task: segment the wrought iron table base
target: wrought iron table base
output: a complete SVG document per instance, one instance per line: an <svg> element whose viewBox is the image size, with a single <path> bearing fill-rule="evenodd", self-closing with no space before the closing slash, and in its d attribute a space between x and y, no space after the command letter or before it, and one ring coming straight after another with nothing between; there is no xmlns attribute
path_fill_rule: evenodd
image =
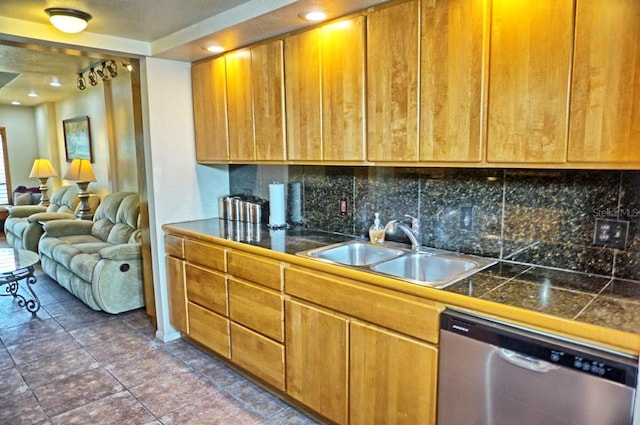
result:
<svg viewBox="0 0 640 425"><path fill-rule="evenodd" d="M34 270L34 266L30 266L11 272L0 273L0 286L5 285L4 291L0 292L0 296L12 296L16 298L20 307L26 307L26 309L34 315L41 307L39 299L33 290L31 286L36 283L37 279L33 274ZM25 287L31 295L32 299L27 298L19 293L20 286L19 284L22 279L26 282Z"/></svg>

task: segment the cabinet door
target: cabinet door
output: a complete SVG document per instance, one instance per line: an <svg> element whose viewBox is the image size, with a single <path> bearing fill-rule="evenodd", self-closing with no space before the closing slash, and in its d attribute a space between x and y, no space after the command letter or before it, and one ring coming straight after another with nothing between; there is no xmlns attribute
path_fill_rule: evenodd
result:
<svg viewBox="0 0 640 425"><path fill-rule="evenodd" d="M185 261L167 255L165 258L167 283L168 287L169 317L171 325L183 333L188 333L187 306L186 281L185 274Z"/></svg>
<svg viewBox="0 0 640 425"><path fill-rule="evenodd" d="M370 161L416 161L418 157L418 110L419 20L419 4L417 0L413 0L409 2L378 10L368 15L367 32L367 158Z"/></svg>
<svg viewBox="0 0 640 425"><path fill-rule="evenodd" d="M215 59L193 64L192 69L192 86L195 130L196 158L197 162L220 161L227 161L229 157L228 132L227 127L226 80L226 70L224 56Z"/></svg>
<svg viewBox="0 0 640 425"><path fill-rule="evenodd" d="M565 161L568 124L568 93L573 34L573 0L494 0L492 6L489 88L487 158L489 162L538 163L561 163Z"/></svg>
<svg viewBox="0 0 640 425"><path fill-rule="evenodd" d="M285 160L284 96L282 40L277 40L269 43L260 45L251 49L252 83L255 135L255 154L257 160Z"/></svg>
<svg viewBox="0 0 640 425"><path fill-rule="evenodd" d="M365 125L364 106L365 68L364 54L365 50L364 37L364 17L360 16L352 19L341 21L322 27L321 69L322 75L322 107L323 161L364 161L364 141Z"/></svg>
<svg viewBox="0 0 640 425"><path fill-rule="evenodd" d="M312 29L287 38L284 42L285 68L287 144L287 159L292 160L314 160L318 161L322 160L321 135L321 108L320 61L321 29Z"/></svg>
<svg viewBox="0 0 640 425"><path fill-rule="evenodd" d="M228 106L229 146L230 160L255 160L254 137L254 126L252 96L251 61L251 50L242 50L225 56L226 59Z"/></svg>
<svg viewBox="0 0 640 425"><path fill-rule="evenodd" d="M578 0L576 15L576 34L571 104L568 161L573 162L635 163L637 168L640 159L640 3L636 0Z"/></svg>
<svg viewBox="0 0 640 425"><path fill-rule="evenodd" d="M437 363L437 351L435 347L386 331L362 324L352 322L350 336L350 425L381 424L434 424L436 408Z"/></svg>
<svg viewBox="0 0 640 425"><path fill-rule="evenodd" d="M347 394L348 322L341 317L292 301L286 301L286 340L287 394L334 422L340 424L347 424Z"/></svg>
<svg viewBox="0 0 640 425"><path fill-rule="evenodd" d="M421 61L420 161L443 161L476 162L481 160L484 135L484 109L483 104L486 74L483 66L487 48L487 39L485 32L488 16L487 0L436 0L422 3Z"/></svg>

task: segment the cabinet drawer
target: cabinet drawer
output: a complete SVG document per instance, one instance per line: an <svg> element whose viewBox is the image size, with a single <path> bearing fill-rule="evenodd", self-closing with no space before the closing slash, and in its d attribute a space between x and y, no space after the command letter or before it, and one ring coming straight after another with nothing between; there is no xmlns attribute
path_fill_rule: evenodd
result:
<svg viewBox="0 0 640 425"><path fill-rule="evenodd" d="M171 256L179 258L184 258L185 255L184 240L183 238L168 234L165 234L164 238L165 250L165 254Z"/></svg>
<svg viewBox="0 0 640 425"><path fill-rule="evenodd" d="M248 254L232 251L228 253L228 272L233 275L273 289L282 290L282 267L280 262L272 260L265 259Z"/></svg>
<svg viewBox="0 0 640 425"><path fill-rule="evenodd" d="M390 329L434 343L438 343L439 335L439 313L445 308L437 303L406 294L400 294L390 290L369 286L360 282L338 277L325 273L293 267L285 269L285 293L384 327Z"/></svg>
<svg viewBox="0 0 640 425"><path fill-rule="evenodd" d="M231 351L231 360L238 365L277 388L284 391L285 387L284 346L239 325L230 323L232 348Z"/></svg>
<svg viewBox="0 0 640 425"><path fill-rule="evenodd" d="M190 302L194 303L213 311L221 315L228 316L227 296L226 279L224 275L187 263L185 269L186 275L187 296Z"/></svg>
<svg viewBox="0 0 640 425"><path fill-rule="evenodd" d="M281 294L270 290L264 289L256 285L247 284L229 277L229 316L231 320L242 324L275 340L282 342L284 333L283 326L283 300Z"/></svg>
<svg viewBox="0 0 640 425"><path fill-rule="evenodd" d="M226 358L230 358L229 320L225 318L193 303L188 303L189 319L189 336L194 340Z"/></svg>
<svg viewBox="0 0 640 425"><path fill-rule="evenodd" d="M185 257L187 261L191 262L221 271L226 271L225 250L222 248L209 244L197 242L190 240L185 240Z"/></svg>

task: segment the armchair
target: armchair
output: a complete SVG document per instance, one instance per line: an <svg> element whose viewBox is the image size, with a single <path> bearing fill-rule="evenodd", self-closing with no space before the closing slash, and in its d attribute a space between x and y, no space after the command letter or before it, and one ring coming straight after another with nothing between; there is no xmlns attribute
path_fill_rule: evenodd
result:
<svg viewBox="0 0 640 425"><path fill-rule="evenodd" d="M10 207L9 214L4 223L4 229L7 241L10 246L16 249L26 249L32 251L37 252L38 248L38 242L43 233L42 222L58 219L73 219L79 205L78 190L77 185L60 187L52 196L48 207L35 205L25 205ZM94 210L100 202L100 198L96 195L93 195L90 199L90 205Z"/></svg>
<svg viewBox="0 0 640 425"><path fill-rule="evenodd" d="M63 287L93 309L115 314L144 306L141 251L140 247L141 237L138 193L120 192L105 196L93 217L93 221L63 220L55 220L44 224L44 233L38 244L43 271Z"/></svg>

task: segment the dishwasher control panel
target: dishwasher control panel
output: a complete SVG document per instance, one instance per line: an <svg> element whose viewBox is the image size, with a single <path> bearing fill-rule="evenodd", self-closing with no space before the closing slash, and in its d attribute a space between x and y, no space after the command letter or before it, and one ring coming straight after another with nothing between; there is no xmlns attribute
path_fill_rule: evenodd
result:
<svg viewBox="0 0 640 425"><path fill-rule="evenodd" d="M486 318L480 318L455 311L448 310L441 315L441 330L459 334L518 354L523 358L546 362L602 378L608 380L635 387L637 375L637 359L623 358L619 355L608 353L574 341L568 341L551 335L517 327L512 325Z"/></svg>

